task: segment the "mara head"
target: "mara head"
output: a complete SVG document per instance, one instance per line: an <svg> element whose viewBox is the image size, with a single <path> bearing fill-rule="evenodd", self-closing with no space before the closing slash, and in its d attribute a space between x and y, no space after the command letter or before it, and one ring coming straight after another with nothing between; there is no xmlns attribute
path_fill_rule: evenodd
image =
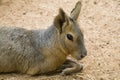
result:
<svg viewBox="0 0 120 80"><path fill-rule="evenodd" d="M67 14L63 11L64 10L60 8L59 10L59 14L55 17L54 22L54 26L56 27L57 31L58 32L60 37L60 41L62 42L62 45L63 43L66 49L67 49L68 53L78 60L79 60L86 56L87 52L84 44L84 36L82 32L79 27L78 22L77 24L77 19L79 15L81 8L81 2L77 2L76 6L75 7L71 12L70 17L66 15Z"/></svg>

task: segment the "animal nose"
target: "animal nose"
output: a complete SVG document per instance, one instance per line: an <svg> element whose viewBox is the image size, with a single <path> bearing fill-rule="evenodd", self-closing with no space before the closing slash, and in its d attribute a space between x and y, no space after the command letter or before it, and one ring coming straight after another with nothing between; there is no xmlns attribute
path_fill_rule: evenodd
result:
<svg viewBox="0 0 120 80"><path fill-rule="evenodd" d="M81 58L83 58L87 55L87 51L86 50L82 53Z"/></svg>

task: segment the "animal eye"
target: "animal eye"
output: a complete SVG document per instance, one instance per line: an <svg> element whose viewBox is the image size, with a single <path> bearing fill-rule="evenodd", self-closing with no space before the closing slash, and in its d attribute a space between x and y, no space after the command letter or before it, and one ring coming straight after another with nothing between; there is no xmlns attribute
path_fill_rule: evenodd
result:
<svg viewBox="0 0 120 80"><path fill-rule="evenodd" d="M67 34L67 38L72 41L73 41L73 36L71 34Z"/></svg>

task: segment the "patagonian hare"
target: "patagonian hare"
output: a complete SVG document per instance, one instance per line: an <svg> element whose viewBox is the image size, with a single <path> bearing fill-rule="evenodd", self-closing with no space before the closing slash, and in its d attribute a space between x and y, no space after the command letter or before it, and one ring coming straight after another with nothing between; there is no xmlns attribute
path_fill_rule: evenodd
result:
<svg viewBox="0 0 120 80"><path fill-rule="evenodd" d="M67 60L67 56L70 55L74 57L75 59L79 60L86 56L87 52L84 43L84 36L78 25L77 20L78 17L81 9L81 1L77 2L75 8L71 11L70 18L60 7L58 15L54 18L53 24L48 29L42 30L28 30L23 28L13 27L0 27L0 73L11 72L18 72L27 74L32 75L41 74L50 72L54 71L66 63L70 65L71 65L71 67L63 69L61 73L62 74L64 75L73 73L78 72L82 69L82 65L70 60Z"/></svg>

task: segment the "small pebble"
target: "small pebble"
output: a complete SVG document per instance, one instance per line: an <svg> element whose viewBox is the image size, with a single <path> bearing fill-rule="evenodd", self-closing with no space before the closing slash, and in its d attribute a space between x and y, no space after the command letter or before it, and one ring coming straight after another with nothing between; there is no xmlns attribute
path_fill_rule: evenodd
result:
<svg viewBox="0 0 120 80"><path fill-rule="evenodd" d="M95 6L97 3L98 2L94 2Z"/></svg>
<svg viewBox="0 0 120 80"><path fill-rule="evenodd" d="M24 15L26 15L25 11L23 14Z"/></svg>

